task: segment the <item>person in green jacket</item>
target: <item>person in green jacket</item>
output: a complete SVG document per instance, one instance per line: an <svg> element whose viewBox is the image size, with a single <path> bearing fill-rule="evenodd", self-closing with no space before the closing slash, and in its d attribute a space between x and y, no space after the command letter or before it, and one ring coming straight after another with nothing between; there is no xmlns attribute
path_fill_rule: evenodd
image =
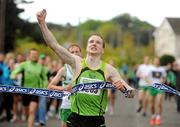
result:
<svg viewBox="0 0 180 127"><path fill-rule="evenodd" d="M23 81L22 86L26 87L35 88L40 88L41 84L41 81L45 81L46 75L42 66L38 62L37 63L39 54L37 50L33 48L34 49L30 49L29 54L28 60L20 64L16 69L12 71L11 76L12 79L16 79L19 73L22 73L23 75ZM23 106L25 107L24 112L27 111L28 111L28 127L32 127L34 126L35 112L37 108L38 102L38 96L30 95L23 95Z"/></svg>

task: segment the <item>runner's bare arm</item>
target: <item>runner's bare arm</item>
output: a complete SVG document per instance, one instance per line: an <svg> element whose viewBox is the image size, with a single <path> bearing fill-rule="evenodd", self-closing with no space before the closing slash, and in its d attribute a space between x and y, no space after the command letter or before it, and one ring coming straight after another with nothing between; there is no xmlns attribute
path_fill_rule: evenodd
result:
<svg viewBox="0 0 180 127"><path fill-rule="evenodd" d="M127 89L129 91L135 91L135 89L129 86L121 77L118 71L112 66L108 64L107 67L107 79L113 82L113 85L118 89L123 92ZM131 98L134 97L134 92L131 92L131 94L127 96Z"/></svg>
<svg viewBox="0 0 180 127"><path fill-rule="evenodd" d="M63 66L58 72L56 75L49 84L48 87L48 89L58 90L61 91L66 89L62 86L57 86L57 84L59 81L63 81L62 80L65 75L65 70Z"/></svg>
<svg viewBox="0 0 180 127"><path fill-rule="evenodd" d="M65 76L65 69L63 66L58 72L56 75L49 84L48 87L48 89L50 89L62 91L64 90L71 91L72 86L71 85L70 83L67 87L61 86L57 86L57 84L60 80L61 82Z"/></svg>
<svg viewBox="0 0 180 127"><path fill-rule="evenodd" d="M67 51L65 48L58 44L57 40L55 38L51 32L48 28L45 22L45 19L47 14L45 9L44 9L41 11L37 12L36 17L37 17L38 23L42 33L45 40L45 41L49 47L55 51L57 55L61 58L62 61L72 66L72 65L75 66L75 59L76 57Z"/></svg>
<svg viewBox="0 0 180 127"><path fill-rule="evenodd" d="M143 76L140 70L138 69L136 73L136 74L139 78L143 78Z"/></svg>

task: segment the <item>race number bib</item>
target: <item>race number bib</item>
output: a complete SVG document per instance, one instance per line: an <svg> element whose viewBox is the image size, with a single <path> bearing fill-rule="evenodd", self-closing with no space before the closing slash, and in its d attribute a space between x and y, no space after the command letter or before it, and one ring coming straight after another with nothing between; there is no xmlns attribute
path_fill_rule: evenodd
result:
<svg viewBox="0 0 180 127"><path fill-rule="evenodd" d="M100 95L100 90L95 89L93 90L94 89L90 90L80 91L78 92L81 93L93 95ZM98 79L93 79L85 77L81 77L80 82L81 83L87 83L94 82L98 82L103 81Z"/></svg>

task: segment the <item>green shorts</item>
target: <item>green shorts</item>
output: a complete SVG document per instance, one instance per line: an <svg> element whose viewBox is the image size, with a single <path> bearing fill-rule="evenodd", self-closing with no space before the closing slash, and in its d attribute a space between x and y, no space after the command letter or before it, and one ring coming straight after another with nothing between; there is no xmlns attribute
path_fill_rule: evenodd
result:
<svg viewBox="0 0 180 127"><path fill-rule="evenodd" d="M152 96L156 96L158 94L162 94L163 92L163 91L156 89L151 87L150 89L149 87L149 94Z"/></svg>
<svg viewBox="0 0 180 127"><path fill-rule="evenodd" d="M62 120L65 124L67 121L67 120L71 113L71 110L69 109L60 109L60 114L61 122Z"/></svg>
<svg viewBox="0 0 180 127"><path fill-rule="evenodd" d="M141 90L146 91L150 88L147 86L139 86L140 91Z"/></svg>

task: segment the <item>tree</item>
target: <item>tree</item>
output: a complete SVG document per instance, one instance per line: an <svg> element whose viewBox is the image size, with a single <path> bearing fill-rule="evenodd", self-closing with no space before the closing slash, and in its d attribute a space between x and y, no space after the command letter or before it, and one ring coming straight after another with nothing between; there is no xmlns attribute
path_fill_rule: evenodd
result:
<svg viewBox="0 0 180 127"><path fill-rule="evenodd" d="M149 45L147 44L151 41L152 37L152 34L154 30L154 27L150 24L146 22L142 21L135 17L130 16L132 15L127 14L123 14L123 15L118 16L112 19L114 21L118 23L121 27L124 33L125 32L131 32L133 35L135 39L135 41L137 44L138 45L142 44L143 45Z"/></svg>
<svg viewBox="0 0 180 127"><path fill-rule="evenodd" d="M20 0L5 0L7 2L4 4L5 10L5 22L6 20L4 27L5 25L5 31L4 48L4 52L7 52L13 50L15 46L16 38L19 37L31 37L36 41L41 41L43 40L41 34L40 35L40 30L38 29L37 24L30 23L21 19L18 15L24 11L24 9L17 8L17 4L24 3L22 4L27 4L32 3L32 1ZM3 45L0 46L3 47Z"/></svg>
<svg viewBox="0 0 180 127"><path fill-rule="evenodd" d="M161 56L160 59L161 65L167 65L169 63L173 63L175 60L174 56L170 55L166 55L168 54Z"/></svg>
<svg viewBox="0 0 180 127"><path fill-rule="evenodd" d="M20 28L22 21L18 16L18 15L25 10L21 9L18 9L16 6L16 4L14 0L6 0L6 4L4 5L6 5L5 9L6 7L5 13L6 11L5 16L5 21L6 19L5 26L5 52L7 52L11 50L13 50L15 45L14 44L18 29L19 28Z"/></svg>
<svg viewBox="0 0 180 127"><path fill-rule="evenodd" d="M105 40L107 42L114 48L118 46L122 37L121 32L121 30L117 23L110 21L112 22L108 21L110 22L105 22L101 24L101 25L98 29L97 31L100 33L101 33Z"/></svg>
<svg viewBox="0 0 180 127"><path fill-rule="evenodd" d="M4 35L5 31L5 9L6 5L5 7L6 3L6 0L0 0L0 51L3 52L4 52L4 40L5 36L4 38L5 33Z"/></svg>

